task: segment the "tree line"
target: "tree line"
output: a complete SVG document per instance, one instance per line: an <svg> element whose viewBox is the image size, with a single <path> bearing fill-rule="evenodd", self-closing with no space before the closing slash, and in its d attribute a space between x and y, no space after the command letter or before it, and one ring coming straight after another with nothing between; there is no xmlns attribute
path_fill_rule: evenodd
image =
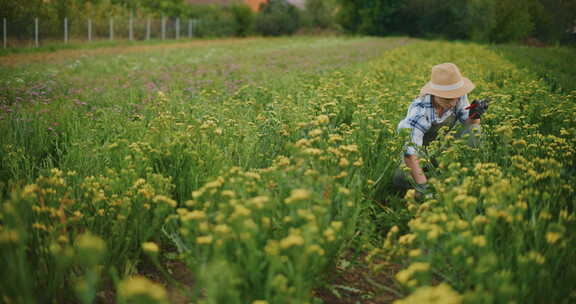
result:
<svg viewBox="0 0 576 304"><path fill-rule="evenodd" d="M240 0L230 5L191 5L181 0L0 0L0 17L7 18L11 27L19 30L15 34L12 30L11 34L28 38L32 29L29 25L34 18L41 18L43 22L43 31L47 33L60 33L65 17L70 24L78 24L89 18L97 24L105 24L110 17L126 20L129 16L153 18L164 17L201 20L201 26L196 35L208 37L263 35L289 35L303 29L317 29L344 32L354 34L383 36L392 35L470 40L495 43L502 43L520 41L530 38L546 43L575 43L576 0L307 0L304 10L298 9L284 0L270 0L256 13ZM104 25L100 31L105 31Z"/></svg>
<svg viewBox="0 0 576 304"><path fill-rule="evenodd" d="M350 32L374 35L407 34L412 36L439 37L451 39L468 39L476 41L502 43L522 40L531 37L547 43L566 42L574 41L574 32L576 24L576 0L361 0L337 0L341 6L338 14L339 22L344 29Z"/></svg>

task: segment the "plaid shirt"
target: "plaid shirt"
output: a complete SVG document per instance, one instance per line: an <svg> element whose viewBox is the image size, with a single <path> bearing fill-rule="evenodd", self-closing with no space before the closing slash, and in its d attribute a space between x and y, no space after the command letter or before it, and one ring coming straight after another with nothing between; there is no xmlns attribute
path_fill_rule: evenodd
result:
<svg viewBox="0 0 576 304"><path fill-rule="evenodd" d="M449 110L445 111L441 117L438 117L433 107L431 95L425 95L415 99L409 107L406 118L403 119L398 125L398 131L405 128L411 130L410 144L406 147L405 155L418 155L418 148L422 147L424 135L430 128L432 124L441 123L454 113L459 121L463 124L468 118L469 110L464 109L470 105L466 94L461 97L454 108Z"/></svg>

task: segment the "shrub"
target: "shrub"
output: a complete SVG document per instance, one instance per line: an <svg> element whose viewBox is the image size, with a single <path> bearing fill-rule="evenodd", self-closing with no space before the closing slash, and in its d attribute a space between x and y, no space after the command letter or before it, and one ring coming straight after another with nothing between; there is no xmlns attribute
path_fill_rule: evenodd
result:
<svg viewBox="0 0 576 304"><path fill-rule="evenodd" d="M285 0L271 0L267 3L262 5L260 13L256 19L256 31L265 36L269 36L290 35L297 31L300 25L300 14L296 7L290 4Z"/></svg>

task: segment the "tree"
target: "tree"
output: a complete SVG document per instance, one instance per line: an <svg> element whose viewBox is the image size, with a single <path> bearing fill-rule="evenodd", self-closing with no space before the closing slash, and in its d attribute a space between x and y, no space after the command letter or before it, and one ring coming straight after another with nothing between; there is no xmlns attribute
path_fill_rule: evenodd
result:
<svg viewBox="0 0 576 304"><path fill-rule="evenodd" d="M469 38L475 41L486 42L490 41L497 25L497 19L496 4L498 0L468 0L467 5L467 16L468 38Z"/></svg>
<svg viewBox="0 0 576 304"><path fill-rule="evenodd" d="M256 30L260 33L266 36L291 35L298 30L300 23L300 15L297 8L289 3L285 0L269 0L268 2L261 5L260 13L258 15L256 19Z"/></svg>
<svg viewBox="0 0 576 304"><path fill-rule="evenodd" d="M353 32L371 35L384 35L390 33L394 26L395 15L403 5L406 0L339 0L341 7L338 16L338 18L344 29Z"/></svg>
<svg viewBox="0 0 576 304"><path fill-rule="evenodd" d="M306 8L306 12L310 20L310 25L319 28L323 28L323 29L332 27L334 22L334 13L335 3L330 0L307 0L305 8Z"/></svg>

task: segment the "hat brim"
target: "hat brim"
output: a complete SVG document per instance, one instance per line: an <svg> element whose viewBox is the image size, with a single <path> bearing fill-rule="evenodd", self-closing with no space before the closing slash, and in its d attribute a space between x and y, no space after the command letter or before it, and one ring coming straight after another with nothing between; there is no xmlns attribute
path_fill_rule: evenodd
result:
<svg viewBox="0 0 576 304"><path fill-rule="evenodd" d="M473 90L475 86L468 78L462 77L463 84L460 88L452 90L446 91L433 89L431 86L431 82L429 82L421 89L420 94L421 95L429 94L432 95L444 98L457 98L467 94Z"/></svg>

